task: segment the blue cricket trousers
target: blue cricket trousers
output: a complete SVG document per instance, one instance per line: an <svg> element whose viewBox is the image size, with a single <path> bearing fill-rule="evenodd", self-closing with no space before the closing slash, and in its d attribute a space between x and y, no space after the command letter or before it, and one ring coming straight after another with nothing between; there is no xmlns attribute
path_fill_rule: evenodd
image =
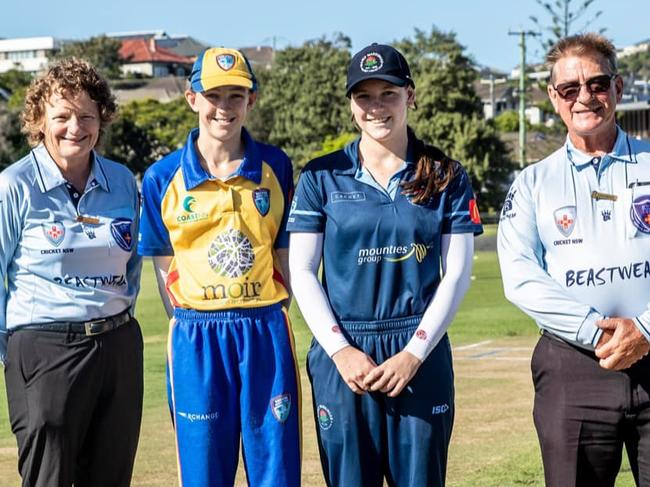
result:
<svg viewBox="0 0 650 487"><path fill-rule="evenodd" d="M177 309L174 314L176 321L171 329L168 347L168 387L171 411L175 426L181 487L229 487L233 485L238 463L240 437L248 481L251 486L299 486L301 461L300 400L299 381L294 353L293 336L286 311L278 304L269 307L211 312Z"/></svg>
<svg viewBox="0 0 650 487"><path fill-rule="evenodd" d="M448 447L451 435L454 415L454 394L451 350L446 334L421 366L415 376L398 397L392 398L381 392L358 395L351 391L341 377L334 363L316 341L312 342L307 362L309 376L312 384L314 410L322 465L327 485L331 487L382 487L384 478L389 486L444 486ZM404 349L420 321L420 316L402 319L370 322L342 322L341 327L351 344L364 351L379 364Z"/></svg>

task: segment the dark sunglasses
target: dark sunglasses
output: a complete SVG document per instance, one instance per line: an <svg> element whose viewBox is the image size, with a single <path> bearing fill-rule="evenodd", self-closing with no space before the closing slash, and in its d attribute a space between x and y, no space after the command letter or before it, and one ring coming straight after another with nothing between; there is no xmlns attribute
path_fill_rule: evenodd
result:
<svg viewBox="0 0 650 487"><path fill-rule="evenodd" d="M552 85L554 89L562 99L566 100L575 101L578 97L580 92L581 86L586 85L588 92L592 95L607 92L611 86L612 80L618 76L618 74L613 74L611 75L599 75L589 79L584 83L580 83L576 81L572 82L563 83L556 86Z"/></svg>

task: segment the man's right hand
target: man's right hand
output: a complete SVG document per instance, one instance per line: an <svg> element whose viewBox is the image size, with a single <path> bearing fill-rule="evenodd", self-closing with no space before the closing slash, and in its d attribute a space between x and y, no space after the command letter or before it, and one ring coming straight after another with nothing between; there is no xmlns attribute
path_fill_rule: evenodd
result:
<svg viewBox="0 0 650 487"><path fill-rule="evenodd" d="M341 376L350 389L357 394L363 395L367 389L364 384L364 380L367 374L377 366L373 359L363 352L351 346L346 346L338 351L331 357L335 364Z"/></svg>

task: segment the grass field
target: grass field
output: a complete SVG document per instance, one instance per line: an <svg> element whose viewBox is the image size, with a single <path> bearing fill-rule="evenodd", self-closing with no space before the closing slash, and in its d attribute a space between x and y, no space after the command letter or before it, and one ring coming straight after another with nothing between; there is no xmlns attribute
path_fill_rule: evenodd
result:
<svg viewBox="0 0 650 487"><path fill-rule="evenodd" d="M495 252L481 251L475 257L473 284L450 330L454 352L456 383L456 418L449 459L448 485L455 487L543 486L541 463L531 415L533 390L529 369L529 358L537 336L537 328L527 317L504 300ZM137 314L145 335L145 393L143 422L133 484L138 486L167 487L176 485L176 466L173 437L166 403L165 380L165 345L167 325L157 293L151 266L147 261L143 274L142 289L138 303ZM311 335L295 305L291 311L303 384L303 484L307 486L324 486L319 464L311 406L311 392L304 368L305 358ZM20 485L16 469L15 441L9 427L3 377L0 377L0 487L12 487ZM626 487L634 484L626 462L616 486ZM246 485L241 470L236 485ZM492 237L495 229L489 228L484 238Z"/></svg>

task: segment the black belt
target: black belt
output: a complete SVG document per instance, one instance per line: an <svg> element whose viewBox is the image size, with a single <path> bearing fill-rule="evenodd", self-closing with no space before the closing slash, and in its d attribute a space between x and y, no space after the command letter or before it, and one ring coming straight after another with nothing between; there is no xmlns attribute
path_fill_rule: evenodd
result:
<svg viewBox="0 0 650 487"><path fill-rule="evenodd" d="M88 336L98 335L115 329L127 323L131 320L130 312L127 310L114 316L81 322L55 322L36 324L30 324L17 327L8 331L11 333L22 330L31 330L48 331L68 333L82 333Z"/></svg>

